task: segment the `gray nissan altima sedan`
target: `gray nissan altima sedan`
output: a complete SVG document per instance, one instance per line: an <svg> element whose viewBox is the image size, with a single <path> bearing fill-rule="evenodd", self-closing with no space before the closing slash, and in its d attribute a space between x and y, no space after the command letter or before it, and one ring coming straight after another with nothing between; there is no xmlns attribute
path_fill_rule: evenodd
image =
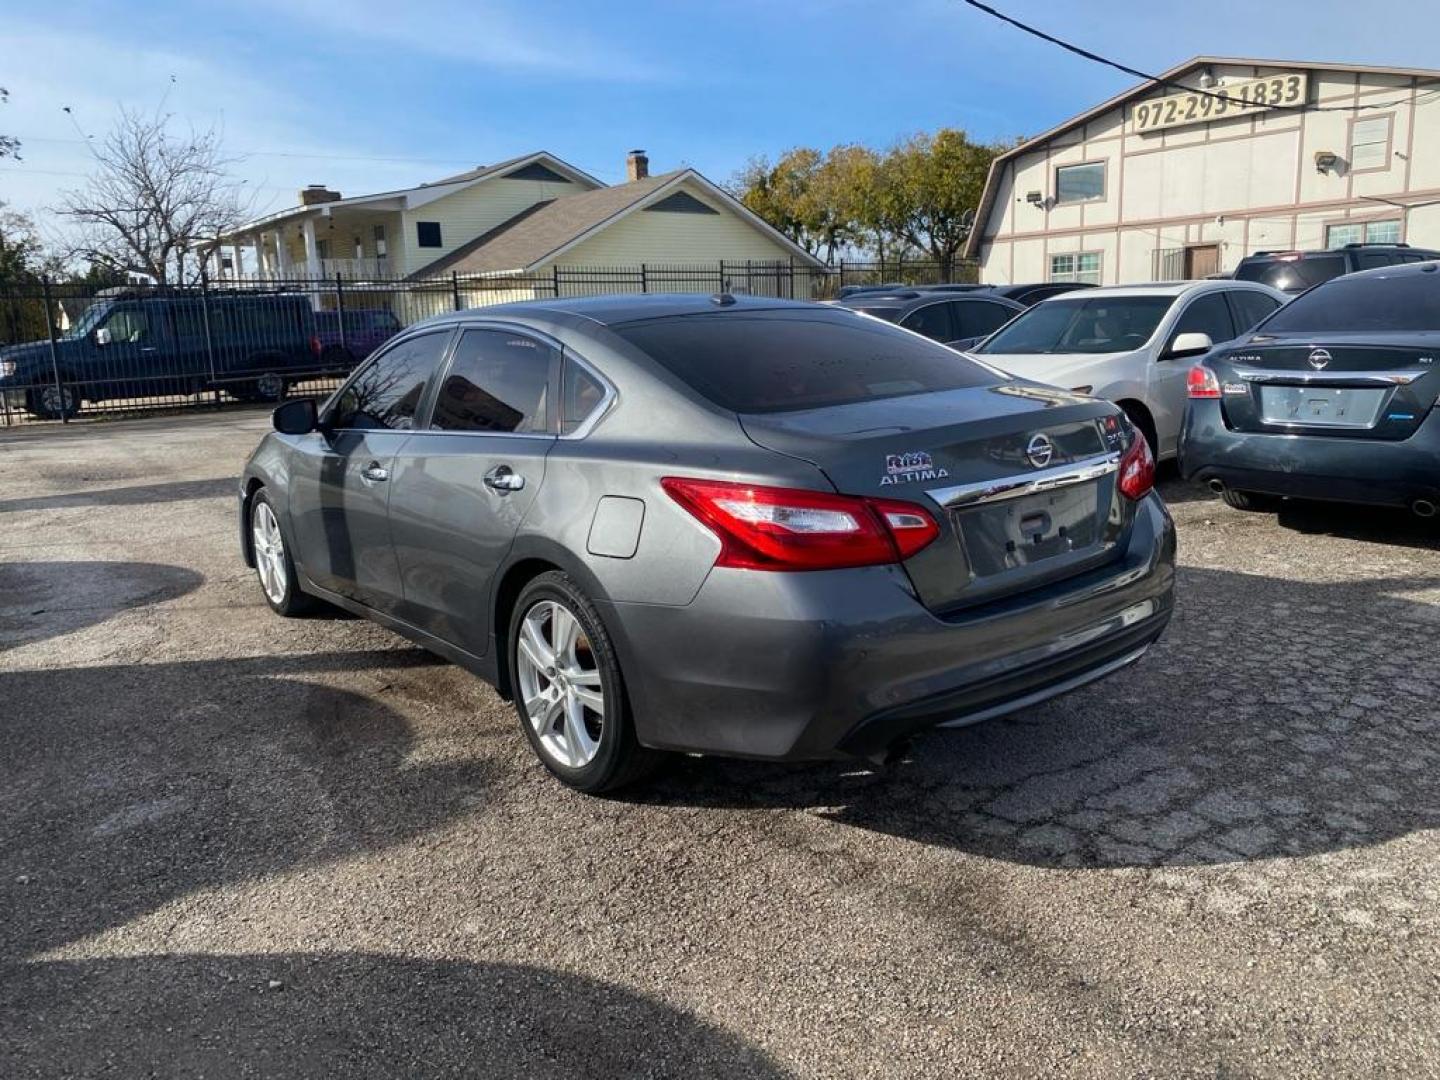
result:
<svg viewBox="0 0 1440 1080"><path fill-rule="evenodd" d="M1030 706L1134 662L1161 633L1171 615L1175 541L1172 521L1155 492L1150 451L1113 404L1010 377L908 331L842 308L741 296L639 295L536 302L457 312L413 326L372 355L327 402L287 402L246 466L239 490L243 550L272 609L291 616L322 600L375 620L487 679L515 704L522 730L547 769L584 791L611 789L645 774L668 750L788 760L852 757L880 760L922 728L972 723Z"/></svg>

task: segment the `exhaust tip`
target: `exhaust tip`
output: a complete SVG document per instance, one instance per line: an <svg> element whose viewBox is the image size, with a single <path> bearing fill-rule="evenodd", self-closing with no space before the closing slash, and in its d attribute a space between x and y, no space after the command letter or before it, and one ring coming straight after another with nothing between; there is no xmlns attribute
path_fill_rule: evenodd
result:
<svg viewBox="0 0 1440 1080"><path fill-rule="evenodd" d="M1435 503L1425 499L1417 499L1412 502L1411 507L1412 512L1418 517L1423 518L1432 518L1436 516L1437 512L1437 507Z"/></svg>
<svg viewBox="0 0 1440 1080"><path fill-rule="evenodd" d="M1216 494L1222 494L1225 487L1223 481L1216 479L1212 479L1208 481L1208 486L1211 491Z"/></svg>

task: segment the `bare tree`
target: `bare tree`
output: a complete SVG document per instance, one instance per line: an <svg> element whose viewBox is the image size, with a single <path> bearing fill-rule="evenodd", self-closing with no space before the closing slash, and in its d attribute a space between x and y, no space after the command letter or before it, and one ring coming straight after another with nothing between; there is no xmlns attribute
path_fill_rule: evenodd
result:
<svg viewBox="0 0 1440 1080"><path fill-rule="evenodd" d="M12 136L0 135L0 160L9 157L19 160L20 141ZM8 102L9 93L6 88L0 86L0 103Z"/></svg>
<svg viewBox="0 0 1440 1080"><path fill-rule="evenodd" d="M148 276L158 283L185 282L198 276L202 250L243 220L247 208L229 170L239 159L225 156L216 130L192 131L182 137L171 133L169 115L145 116L122 108L117 126L95 150L96 172L82 189L64 192L57 213L74 221L78 228L69 254L113 270Z"/></svg>

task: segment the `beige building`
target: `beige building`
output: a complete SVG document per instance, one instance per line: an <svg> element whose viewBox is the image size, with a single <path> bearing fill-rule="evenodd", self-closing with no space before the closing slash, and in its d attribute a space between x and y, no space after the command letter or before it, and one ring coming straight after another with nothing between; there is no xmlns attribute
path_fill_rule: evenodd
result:
<svg viewBox="0 0 1440 1080"><path fill-rule="evenodd" d="M285 281L331 279L338 274L350 281L423 281L453 274L472 278L541 277L559 266L591 269L656 267L656 289L667 280L661 268L685 265L735 269L735 277L761 282L768 266L778 282L780 266L814 268L819 262L694 169L682 169L652 177L643 151L632 151L627 158L627 183L609 186L549 153L540 152L402 190L347 198L318 184L302 191L300 205L248 223L220 239L221 277ZM519 281L511 299L531 295L529 286Z"/></svg>
<svg viewBox="0 0 1440 1080"><path fill-rule="evenodd" d="M1072 280L1108 284L1191 278L1233 270L1243 256L1261 250L1309 250L1358 243L1401 243L1440 248L1440 71L1198 56L1016 147L993 163L966 254L981 262L981 281L996 284Z"/></svg>

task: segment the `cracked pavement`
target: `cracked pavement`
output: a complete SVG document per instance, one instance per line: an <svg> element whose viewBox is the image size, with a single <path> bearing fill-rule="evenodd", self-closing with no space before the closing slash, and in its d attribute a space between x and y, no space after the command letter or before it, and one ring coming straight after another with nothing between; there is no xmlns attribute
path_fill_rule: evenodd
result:
<svg viewBox="0 0 1440 1080"><path fill-rule="evenodd" d="M873 1076L1440 1075L1440 708L1434 700L1434 640L1440 625L1440 530L1380 511L1289 507L1279 516L1241 514L1171 477L1162 486L1181 530L1177 613L1167 636L1133 669L1016 717L925 737L893 771L681 759L654 784L611 800L563 791L533 761L512 712L478 681L360 619L276 619L238 558L232 480L269 417L243 411L0 433L0 1076L126 1075Z"/></svg>

